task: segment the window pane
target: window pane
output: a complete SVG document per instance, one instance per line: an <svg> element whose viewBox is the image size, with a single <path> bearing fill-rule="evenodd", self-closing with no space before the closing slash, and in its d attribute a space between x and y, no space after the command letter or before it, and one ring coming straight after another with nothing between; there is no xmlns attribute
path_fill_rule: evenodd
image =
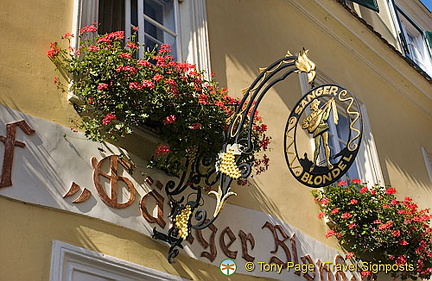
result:
<svg viewBox="0 0 432 281"><path fill-rule="evenodd" d="M425 34L427 40L429 45L429 47L432 53L432 32L428 31L426 31Z"/></svg>
<svg viewBox="0 0 432 281"><path fill-rule="evenodd" d="M98 21L99 25L99 34L103 34L107 33L121 30L125 30L125 2L116 0L99 0L99 17Z"/></svg>

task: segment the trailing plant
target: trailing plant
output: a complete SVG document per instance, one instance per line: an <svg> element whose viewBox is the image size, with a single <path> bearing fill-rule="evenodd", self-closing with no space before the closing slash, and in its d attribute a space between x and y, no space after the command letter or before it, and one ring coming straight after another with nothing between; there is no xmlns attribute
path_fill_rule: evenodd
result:
<svg viewBox="0 0 432 281"><path fill-rule="evenodd" d="M159 136L163 144L157 147L154 158L150 161L150 166L162 169L170 174L177 175L184 169L185 158L192 159L198 155L206 154L215 159L221 150L228 121L234 113L238 100L229 96L226 89L221 88L213 79L206 79L204 71L198 71L194 65L175 61L169 45L163 44L158 49L148 50L140 53L145 47L136 41L136 34L126 40L123 30L97 36L97 24L81 28L79 35L79 48L75 50L70 44L74 35L67 33L61 38L69 43L66 49L56 42L51 44L47 54L67 82L63 83L55 76L54 82L60 90L72 92L79 100L78 109L82 118L76 123L89 139L97 141L118 139L132 133L136 127L144 126ZM253 133L254 153L267 150L270 139L265 133L267 128L258 115L254 119ZM268 158L264 153L260 159L254 154L246 160L254 164L258 173L268 169Z"/></svg>
<svg viewBox="0 0 432 281"><path fill-rule="evenodd" d="M327 237L336 236L342 246L349 251L347 258L357 257L364 261L384 265L396 265L391 268L390 272L392 276L399 276L404 279L430 278L432 273L432 229L430 225L431 216L428 209L420 210L410 197L405 197L402 202L395 197L396 189L392 187L386 187L376 186L369 188L358 179L352 179L349 185L346 181L339 182L338 186L328 186L321 190L312 191L316 201L324 211L319 214L319 218L328 218L330 229L325 236ZM371 274L370 270L366 270L361 274L366 275Z"/></svg>

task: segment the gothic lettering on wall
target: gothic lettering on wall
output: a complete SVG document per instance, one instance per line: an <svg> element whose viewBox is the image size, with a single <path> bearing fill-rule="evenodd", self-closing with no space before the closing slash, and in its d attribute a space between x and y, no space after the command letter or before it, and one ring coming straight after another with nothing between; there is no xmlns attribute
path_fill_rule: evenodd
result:
<svg viewBox="0 0 432 281"><path fill-rule="evenodd" d="M140 210L141 214L148 222L153 223L157 223L161 228L165 228L166 223L163 217L164 213L163 211L164 199L156 190L153 190L143 196L140 202ZM157 213L157 217L155 217L148 212L146 204L149 197L153 197L156 201Z"/></svg>
<svg viewBox="0 0 432 281"><path fill-rule="evenodd" d="M27 121L22 120L17 122L11 123L6 125L6 136L0 136L0 141L4 143L4 157L3 161L2 172L0 182L0 187L7 187L12 185L12 167L13 163L15 146L17 146L21 148L25 148L25 143L16 140L16 131L18 126L25 134L30 135L36 131L30 127L26 122Z"/></svg>
<svg viewBox="0 0 432 281"><path fill-rule="evenodd" d="M85 202L91 196L91 192L86 188L84 188L84 189L80 194L72 203L76 203L74 204ZM72 182L71 186L67 193L62 197L65 198L75 195L79 190L80 192L81 188L77 183L73 182Z"/></svg>
<svg viewBox="0 0 432 281"><path fill-rule="evenodd" d="M124 169L128 170L131 168L131 164L123 159L116 155L112 155L102 159L98 162L94 156L91 161L94 169L94 183L97 190L102 200L108 205L114 208L120 209L125 208L129 206L134 202L136 194L136 190L132 182L126 177L118 175L119 163ZM118 196L119 182L123 182L126 186L129 193L129 197L127 201L123 203L119 202ZM109 180L110 190L111 190L110 195L107 194L103 186L103 182L101 181L101 177ZM109 161L109 173L102 172L102 165L106 162L104 161Z"/></svg>

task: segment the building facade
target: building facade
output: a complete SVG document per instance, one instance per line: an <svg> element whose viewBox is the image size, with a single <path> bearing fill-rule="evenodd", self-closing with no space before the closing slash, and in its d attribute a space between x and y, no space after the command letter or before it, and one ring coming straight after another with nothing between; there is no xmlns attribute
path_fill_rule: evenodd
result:
<svg viewBox="0 0 432 281"><path fill-rule="evenodd" d="M0 5L1 17L0 124L2 171L0 187L0 280L277 280L362 280L357 272L340 273L321 267L325 263L341 264L346 254L335 237L325 238L329 226L317 217L320 212L308 187L296 180L290 172L285 157L285 130L288 118L298 100L312 88L304 73L295 73L269 90L258 108L271 137L268 171L250 178L247 185L231 187L238 195L231 197L216 221L208 228L198 231L194 230L172 265L167 260L169 246L151 237L154 229L168 232L170 206L163 187L173 178L159 170L146 167L160 141L146 132L137 132L115 144L88 141L83 133L71 130L71 121L80 118L73 105L75 101L72 92L61 93L53 83L53 77L60 76L46 54L50 44L67 32L77 35L82 28L97 21L100 33L124 30L128 37L138 26L138 40L150 47L169 42L177 60L190 62L210 74L235 97L241 97L243 89L249 87L259 74L259 68L267 66L290 52L296 54L305 48L316 67L315 86L331 83L343 86L358 98L363 118L363 139L356 159L342 180L358 178L370 185L395 186L400 199L409 196L423 209L431 208L432 178L432 14L420 1L383 0L361 1L337 0L247 0L123 0L45 0L41 1L3 1ZM343 130L329 124L329 146L334 149L343 144ZM227 277L219 267L226 258L236 261L237 272ZM312 151L314 141L308 133L298 133L298 145ZM288 268L280 269L275 265L289 262L296 265L314 265L311 270ZM137 166L132 174L118 155L128 154ZM204 200L210 213L215 204L213 197L205 195ZM78 46L78 36L73 36L72 46ZM387 280L387 276L379 273L379 280ZM244 266L253 263L254 271Z"/></svg>

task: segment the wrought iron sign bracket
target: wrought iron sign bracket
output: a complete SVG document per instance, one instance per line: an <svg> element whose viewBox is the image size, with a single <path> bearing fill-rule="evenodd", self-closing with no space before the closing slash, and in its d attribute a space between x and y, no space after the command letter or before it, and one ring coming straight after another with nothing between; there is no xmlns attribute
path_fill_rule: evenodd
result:
<svg viewBox="0 0 432 281"><path fill-rule="evenodd" d="M315 65L307 56L308 50L302 50L297 56L287 52L286 56L274 62L266 68L260 69L260 74L247 89L232 118L224 138L222 150L217 159L215 155L199 155L187 159L187 170L182 175L179 182L169 181L165 187L165 192L170 200L172 225L166 234L153 229L153 238L166 242L170 245L168 256L168 261L172 264L174 259L179 253L179 248L183 248L182 242L188 238L191 229L201 230L210 226L217 218L229 197L236 195L231 186L234 179L250 177L252 169L252 164L245 161L254 150L252 139L253 122L257 109L267 92L276 84L287 78L290 74L303 72L307 74L309 84L315 79ZM318 187L329 184L337 180L351 165L357 153L361 136L361 131L356 124L362 126L357 101L344 89L335 85L327 85L318 87L311 91L300 100L290 115L285 132L285 155L288 166L295 178L303 184L313 187ZM303 128L316 137L322 138L326 131L324 114L327 119L331 110L336 111L336 100L347 103L348 116L351 121L349 140L353 139L346 148L331 160L340 159L333 168L329 158L327 168L316 164L317 156L311 161L306 158L300 159L295 142L296 134L301 115L306 107L310 105L315 99L317 107L314 115L319 115L320 123L313 117L308 117L310 122L304 121ZM202 199L203 186L212 186L218 183L218 190L207 193L216 198L216 205L213 214L208 214L206 210L202 208ZM329 179L327 175L335 169L339 169L339 174L334 176ZM321 126L321 132L316 133L315 126ZM182 194L186 191L191 192L187 198ZM325 103L325 108L318 106L321 102ZM332 102L326 101L333 98Z"/></svg>

